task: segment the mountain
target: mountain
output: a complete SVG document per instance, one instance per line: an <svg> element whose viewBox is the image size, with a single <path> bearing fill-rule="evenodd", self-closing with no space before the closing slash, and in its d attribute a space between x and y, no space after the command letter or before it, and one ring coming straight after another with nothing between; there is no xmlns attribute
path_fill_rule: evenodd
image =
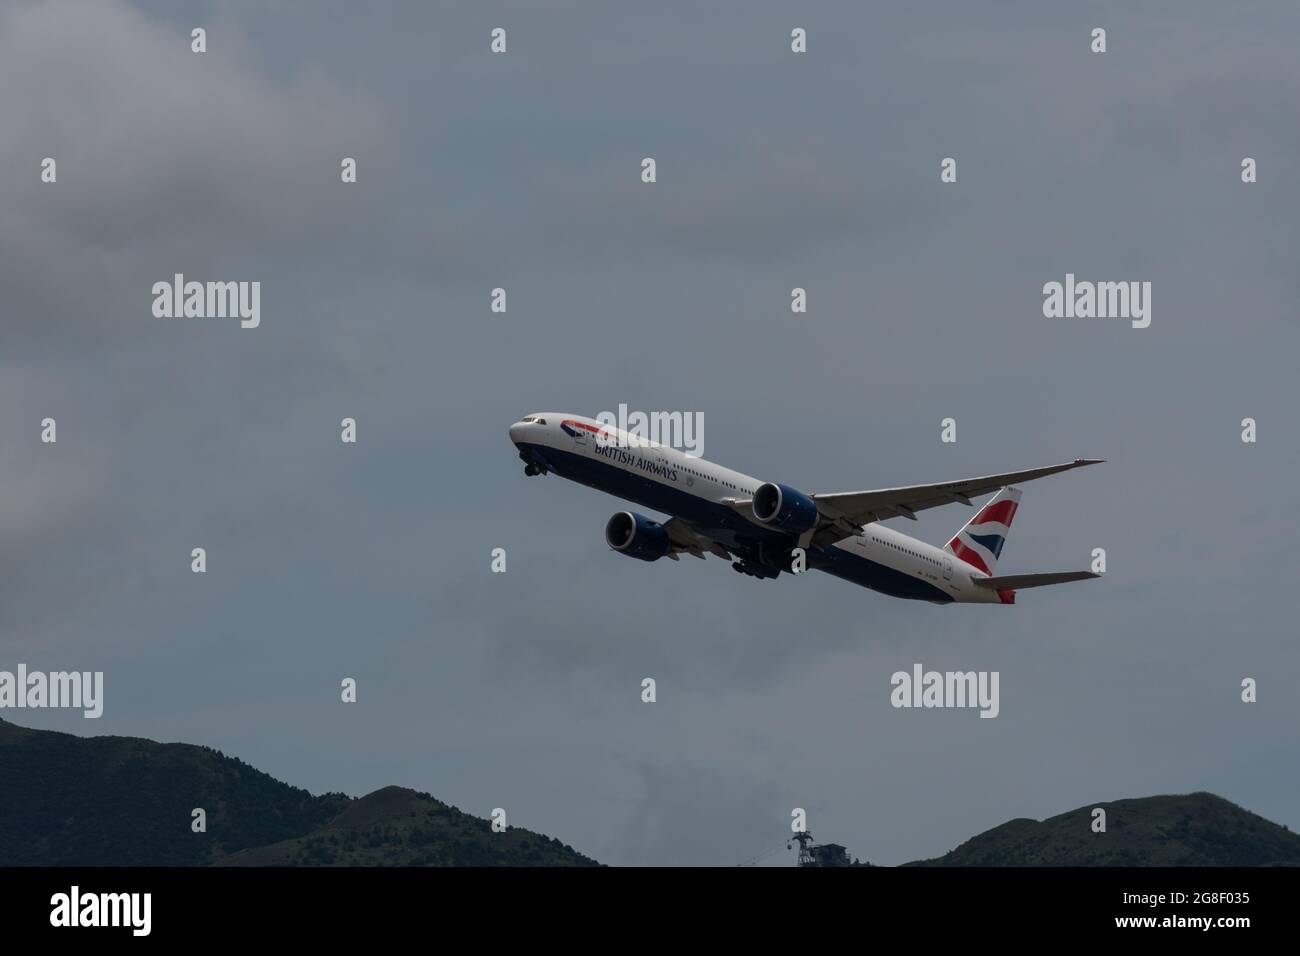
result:
<svg viewBox="0 0 1300 956"><path fill-rule="evenodd" d="M517 828L494 834L488 821L467 815L425 794L391 785L353 802L334 819L304 835L236 853L221 862L231 866L281 866L304 865L367 866L384 865L411 866L554 866L597 865L556 840Z"/></svg>
<svg viewBox="0 0 1300 956"><path fill-rule="evenodd" d="M590 866L598 864L557 840L514 827L495 834L487 820L468 815L426 794L392 785L358 799L339 793L311 795L208 747L115 736L89 737L28 729L0 720L0 866L48 865L107 866L293 865ZM1300 865L1300 836L1210 793L1193 793L1090 804L1045 820L1015 819L975 837L942 856L905 866L1237 866ZM206 833L191 831L192 809L206 810ZM1106 833L1092 832L1093 808L1106 809Z"/></svg>
<svg viewBox="0 0 1300 956"><path fill-rule="evenodd" d="M88 737L22 728L0 719L0 866L141 866L377 864L398 865L598 865L593 861L551 838L513 827L493 834L488 821L467 815L429 796L392 786L359 799L335 792L314 796L208 747L115 736ZM206 810L206 833L192 832L192 810Z"/></svg>
<svg viewBox="0 0 1300 956"><path fill-rule="evenodd" d="M909 866L963 867L976 866L1243 866L1300 865L1300 836L1211 793L1200 792L1186 795L1167 795L1092 804L1043 820L1014 819L970 839L942 857L905 864ZM1098 806L1106 811L1106 833L1092 832L1093 810Z"/></svg>

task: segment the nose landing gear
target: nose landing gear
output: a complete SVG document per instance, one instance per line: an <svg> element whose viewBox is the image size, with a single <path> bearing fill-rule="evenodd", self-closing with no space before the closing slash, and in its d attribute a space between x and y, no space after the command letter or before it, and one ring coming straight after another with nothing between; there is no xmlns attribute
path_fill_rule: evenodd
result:
<svg viewBox="0 0 1300 956"><path fill-rule="evenodd" d="M519 456L524 464L524 476L531 477L548 474L548 469L545 464L538 461L535 456L521 451Z"/></svg>

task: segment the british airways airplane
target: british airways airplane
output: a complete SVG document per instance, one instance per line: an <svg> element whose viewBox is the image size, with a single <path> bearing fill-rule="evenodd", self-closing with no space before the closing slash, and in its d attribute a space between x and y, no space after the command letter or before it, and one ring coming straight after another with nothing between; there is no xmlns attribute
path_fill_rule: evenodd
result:
<svg viewBox="0 0 1300 956"><path fill-rule="evenodd" d="M605 528L606 543L616 552L648 562L685 553L702 559L710 553L729 561L735 570L758 578L777 578L781 572L815 568L894 597L944 603L1014 604L1016 590L1100 577L1089 571L1004 575L993 574L1020 499L1020 491L1010 485L1097 463L1091 459L959 481L863 491L807 495L785 484L764 482L585 417L564 413L529 414L508 429L528 476L554 474L673 516L662 523L629 510L613 514ZM896 516L914 520L917 511L951 503L972 504L971 498L997 492L941 549L905 535L880 523Z"/></svg>

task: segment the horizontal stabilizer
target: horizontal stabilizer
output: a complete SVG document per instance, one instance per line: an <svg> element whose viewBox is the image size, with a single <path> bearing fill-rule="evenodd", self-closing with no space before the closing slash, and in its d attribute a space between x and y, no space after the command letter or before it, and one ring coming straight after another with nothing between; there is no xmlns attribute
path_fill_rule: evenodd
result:
<svg viewBox="0 0 1300 956"><path fill-rule="evenodd" d="M1099 578L1100 574L1087 571L1073 571L1071 572L1060 572L978 577L972 579L977 586L993 589L1024 589L1062 583Z"/></svg>

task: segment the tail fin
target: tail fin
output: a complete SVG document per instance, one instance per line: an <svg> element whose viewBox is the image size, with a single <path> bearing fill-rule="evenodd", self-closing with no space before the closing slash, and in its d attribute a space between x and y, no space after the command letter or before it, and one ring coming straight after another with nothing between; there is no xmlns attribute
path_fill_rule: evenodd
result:
<svg viewBox="0 0 1300 956"><path fill-rule="evenodd" d="M987 574L992 575L1003 547L1020 500L1021 492L1014 487L1004 487L974 515L946 545L945 549L964 562Z"/></svg>

